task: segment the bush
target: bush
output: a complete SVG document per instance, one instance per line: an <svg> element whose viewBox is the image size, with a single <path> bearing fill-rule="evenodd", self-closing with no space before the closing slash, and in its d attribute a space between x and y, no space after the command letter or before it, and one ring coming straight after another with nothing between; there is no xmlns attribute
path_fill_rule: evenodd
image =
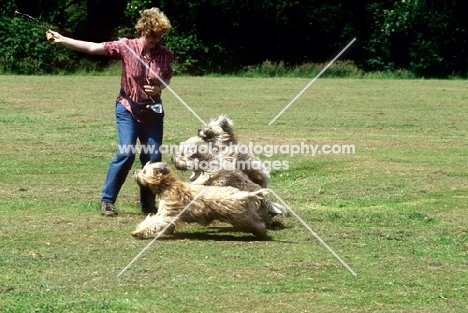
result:
<svg viewBox="0 0 468 313"><path fill-rule="evenodd" d="M244 67L238 74L239 76L248 77L292 77L315 78L330 62L322 63L307 63L296 66L288 66L283 62L273 62L266 60L261 65ZM353 61L349 60L337 60L323 73L321 77L351 77L355 78L364 76L364 72L357 67Z"/></svg>
<svg viewBox="0 0 468 313"><path fill-rule="evenodd" d="M419 76L434 77L447 77L451 75L458 75L465 76L468 64L467 52L468 47L467 30L454 19L455 6L444 1L426 0L413 1L407 0L401 0L394 4L392 8L386 8L380 3L374 3L368 7L374 19L374 29L365 47L368 55L365 62L366 70L376 71L384 71L409 70Z"/></svg>
<svg viewBox="0 0 468 313"><path fill-rule="evenodd" d="M290 0L245 2L232 0L200 1L105 0L47 1L40 0L26 1L4 0L0 3L0 73L33 74L49 74L83 72L98 72L106 69L111 61L107 58L85 55L45 41L44 30L30 20L13 14L17 4L25 12L39 18L45 25L73 38L97 42L135 36L134 24L140 15L139 11L152 6L159 6L171 20L173 31L163 38L163 43L175 52L174 69L177 74L200 75L218 75L229 74L256 75L268 77L283 76L314 77L327 65L323 63L348 37L358 38L358 43L346 55L358 65L359 69L351 62L337 62L322 75L336 77L361 76L363 71L383 74L394 73L398 76L406 76L408 71L419 77L468 77L468 25L465 20L466 1L432 0L401 0L313 1L294 1Z"/></svg>
<svg viewBox="0 0 468 313"><path fill-rule="evenodd" d="M0 18L0 38L6 38L0 48L0 73L10 73L31 75L68 73L72 73L78 70L85 71L95 71L102 68L102 58L90 57L83 57L83 55L72 50L46 41L45 32L42 28L31 26L31 21L23 18L16 17L12 19L2 16Z"/></svg>
<svg viewBox="0 0 468 313"><path fill-rule="evenodd" d="M164 38L166 47L174 51L175 57L173 64L173 68L176 73L179 73L193 75L204 75L209 73L218 72L222 66L218 62L223 58L225 63L229 58L228 52L219 45L209 46L205 44L200 40L195 32L191 32L186 34L181 34L174 30Z"/></svg>

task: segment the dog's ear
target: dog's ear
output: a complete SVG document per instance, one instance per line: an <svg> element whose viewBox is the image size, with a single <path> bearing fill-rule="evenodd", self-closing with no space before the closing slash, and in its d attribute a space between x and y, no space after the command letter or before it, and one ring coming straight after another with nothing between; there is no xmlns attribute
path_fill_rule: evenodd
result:
<svg viewBox="0 0 468 313"><path fill-rule="evenodd" d="M155 176L159 176L161 174L165 174L167 172L168 168L166 163L160 163L158 162L152 169L153 175Z"/></svg>
<svg viewBox="0 0 468 313"><path fill-rule="evenodd" d="M220 121L219 123L222 128L224 128L227 124L227 119L223 117Z"/></svg>
<svg viewBox="0 0 468 313"><path fill-rule="evenodd" d="M160 172L163 174L165 174L167 171L168 170L167 165L166 163L161 163L159 167Z"/></svg>
<svg viewBox="0 0 468 313"><path fill-rule="evenodd" d="M233 123L232 122L230 119L225 116L222 116L222 117L219 123L220 127L224 130L231 128Z"/></svg>

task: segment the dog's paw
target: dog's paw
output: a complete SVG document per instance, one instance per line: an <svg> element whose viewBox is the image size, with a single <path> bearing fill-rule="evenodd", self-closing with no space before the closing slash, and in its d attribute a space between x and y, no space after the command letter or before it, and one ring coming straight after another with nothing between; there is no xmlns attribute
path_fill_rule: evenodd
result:
<svg viewBox="0 0 468 313"><path fill-rule="evenodd" d="M175 230L175 226L172 224L168 226L164 229L157 234L159 235L173 235Z"/></svg>
<svg viewBox="0 0 468 313"><path fill-rule="evenodd" d="M268 234L266 229L258 231L257 231L253 233L258 239L263 240L270 240L271 238Z"/></svg>
<svg viewBox="0 0 468 313"><path fill-rule="evenodd" d="M142 239L145 238L144 233L140 231L135 231L131 232L131 235L134 237Z"/></svg>

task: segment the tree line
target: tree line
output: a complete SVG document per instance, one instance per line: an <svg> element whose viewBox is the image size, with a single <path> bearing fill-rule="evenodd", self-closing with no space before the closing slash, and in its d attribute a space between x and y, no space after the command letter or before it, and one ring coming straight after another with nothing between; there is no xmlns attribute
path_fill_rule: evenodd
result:
<svg viewBox="0 0 468 313"><path fill-rule="evenodd" d="M174 67L179 73L197 75L210 73L229 74L235 73L248 66L257 65L263 62L281 62L291 67L309 63L319 63L332 59L352 38L357 40L341 58L353 61L363 71L391 71L406 70L422 77L468 77L468 23L465 17L467 5L465 0L287 0L196 0L192 1L168 0L4 0L0 5L0 72L23 74L51 74L101 70L111 62L106 58L84 55L45 41L44 31L34 21L14 14L15 10L31 15L47 27L77 39L98 42L138 36L133 28L141 10L152 7L159 7L171 20L173 30L163 38L163 44L175 51Z"/></svg>

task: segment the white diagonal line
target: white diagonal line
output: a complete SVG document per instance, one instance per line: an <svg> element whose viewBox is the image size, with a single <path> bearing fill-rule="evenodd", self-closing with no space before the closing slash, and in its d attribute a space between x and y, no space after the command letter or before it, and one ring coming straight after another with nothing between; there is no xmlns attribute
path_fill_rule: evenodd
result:
<svg viewBox="0 0 468 313"><path fill-rule="evenodd" d="M119 277L138 259L155 241L169 228L167 227L171 226L185 211L185 210L189 208L206 189L207 188L204 188L195 196L193 200L192 199L183 210L161 231L158 234L154 239L150 241L130 263L116 276Z"/></svg>
<svg viewBox="0 0 468 313"><path fill-rule="evenodd" d="M301 92L293 99L291 101L274 119L269 122L268 126L272 125L293 103L314 83L328 68L329 67L334 63L349 46L357 39L355 38L334 58L311 82L307 85L307 86L303 88Z"/></svg>
<svg viewBox="0 0 468 313"><path fill-rule="evenodd" d="M356 277L357 275L349 266L349 265L342 260L323 240L319 237L317 233L312 230L292 209L272 190L270 189L271 191L280 201L300 222L311 232L313 236L317 238L321 244L331 252L333 256L338 259L343 266L350 271L351 274Z"/></svg>
<svg viewBox="0 0 468 313"><path fill-rule="evenodd" d="M120 42L122 42L126 47L143 65L157 78L158 78L161 83L188 109L204 126L206 124L196 113L174 90L158 75L156 73L149 65L145 63L139 55L120 38L119 37Z"/></svg>

